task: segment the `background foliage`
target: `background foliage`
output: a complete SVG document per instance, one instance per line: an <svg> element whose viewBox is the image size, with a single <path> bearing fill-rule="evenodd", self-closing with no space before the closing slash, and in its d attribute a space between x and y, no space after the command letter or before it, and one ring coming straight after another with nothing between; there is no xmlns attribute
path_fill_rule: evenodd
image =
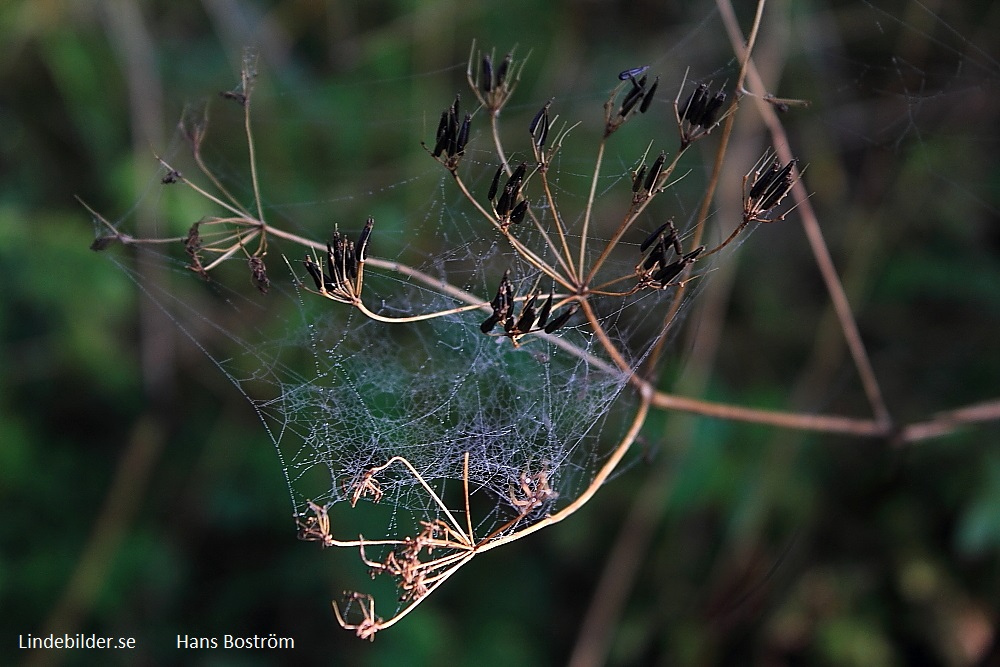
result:
<svg viewBox="0 0 1000 667"><path fill-rule="evenodd" d="M406 621L368 645L335 627L328 602L344 584L340 556L297 541L275 452L250 407L197 349L145 302L119 268L87 249L94 231L74 197L153 229L197 210L160 210L152 151L170 146L182 108L236 84L242 47L255 44L262 55L256 119L267 200L277 203L337 201L336 209L275 207L318 236L335 221L375 218L404 221L410 201L366 196L434 167L416 142L431 135L438 112L461 87L469 43L532 51L518 98L526 114L553 95L593 128L616 71L641 63L706 77L732 66L731 50L711 4L590 1L477 3L384 1L354 5L311 2L42 2L4 3L0 15L0 269L7 285L0 295L0 644L9 660L94 665L120 656L87 653L28 655L15 649L18 634L54 631L138 636L144 664L269 664L279 654L178 653L175 635L274 634L296 637L296 660L342 664L560 664L570 655L589 604L617 609L610 598L593 599L597 580L611 557L625 606L597 629L611 638L609 661L619 664L967 664L1000 656L1000 429L987 425L902 450L884 442L817 436L673 415L655 417L644 433L646 459L619 476L574 520L475 561ZM780 96L810 98L812 106L785 116L796 153L809 163L806 179L893 414L901 423L995 396L1000 388L1000 174L997 138L1000 13L992 3L824 2L769 2L758 57ZM756 233L709 282L677 342L667 373L677 391L746 405L866 415L866 405L794 214L788 223ZM212 161L246 184L238 124L213 100ZM755 160L764 144L733 149ZM719 196L734 198L740 183L728 181Z"/></svg>

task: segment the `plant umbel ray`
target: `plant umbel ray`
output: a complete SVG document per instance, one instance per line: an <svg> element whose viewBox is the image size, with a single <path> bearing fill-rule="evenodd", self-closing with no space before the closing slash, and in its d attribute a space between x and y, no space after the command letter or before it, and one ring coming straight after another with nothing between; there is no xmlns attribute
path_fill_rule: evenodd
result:
<svg viewBox="0 0 1000 667"><path fill-rule="evenodd" d="M384 620L376 616L374 599L363 593L349 593L343 606L333 603L339 624L366 639L400 621L474 556L509 543L566 519L590 501L618 466L641 431L651 409L677 410L710 417L808 431L911 442L942 435L969 424L1000 419L1000 400L987 401L897 429L891 421L848 304L801 182L787 181L872 407L874 418L773 411L673 395L657 388L655 369L697 258L719 251L747 227L747 215L723 243L707 252L701 244L740 99L735 95L719 120L693 115L675 99L674 112L682 134L681 148L668 159L664 151L647 165L645 157L633 178L632 196L614 232L603 239L592 233L597 188L608 142L635 114L647 112L659 80L648 81L644 67L626 71L605 104L605 118L582 215L577 219L560 210L547 170L569 131L565 129L547 146L552 100L543 107L529 129L535 165L510 166L497 123L524 66L509 55L500 63L484 55L479 77L473 76L474 45L468 70L469 83L487 117L499 167L494 182L505 174L509 182L501 200L490 192L491 212L467 184L462 159L475 113L459 118L459 99L444 114L432 155L446 168L459 191L492 233L502 235L520 261L556 285L546 307L578 309L596 344L586 349L542 326L506 334L514 345L524 336L540 336L597 371L626 379L637 406L625 432L582 491L559 507L544 462L522 472L507 501L513 512L482 536L475 536L469 500L469 453L465 454L462 509L449 508L436 486L402 455L357 473L351 496L352 506L364 498L377 502L383 496L378 477L391 467L403 467L433 508L433 520L421 521L411 536L345 540L335 536L325 507L309 502L306 512L297 515L301 538L330 547L355 549L373 574L385 574L396 581L403 602L394 615ZM102 231L93 248L150 243L183 243L195 270L204 277L223 262L241 254L261 273L270 241L277 240L307 252L303 265L317 286L307 289L378 322L396 326L478 310L495 318L496 303L406 263L369 256L366 249L373 234L373 222L354 240L336 233L329 245L282 229L265 220L250 118L255 63L247 56L238 91L224 94L243 105L254 202L247 208L227 191L200 158L204 124L186 130L196 164L209 184L195 183L157 156L166 173L164 183L186 186L221 211L196 223L186 236L144 240L124 233L87 206ZM653 200L667 188L683 151L710 135L720 137L709 182L685 248L672 223L642 245L645 254L631 273L593 284ZM607 331L601 313L602 299L627 297L644 290L675 290L664 324L641 369L631 366L629 355ZM374 270L403 278L450 299L455 306L402 316L381 314L363 301L363 274ZM741 67L735 90L763 90L750 56L765 6L760 0L749 37L745 44L727 0L718 3ZM794 161L772 104L761 106L780 160L788 166ZM527 310L539 293L533 296L506 292L503 307ZM539 216L530 205L530 192L538 187L551 215ZM572 248L566 221L579 219L580 246ZM537 249L521 226L528 217L542 248ZM636 286L614 294L605 288L632 280ZM776 204L787 193L784 188L773 199Z"/></svg>

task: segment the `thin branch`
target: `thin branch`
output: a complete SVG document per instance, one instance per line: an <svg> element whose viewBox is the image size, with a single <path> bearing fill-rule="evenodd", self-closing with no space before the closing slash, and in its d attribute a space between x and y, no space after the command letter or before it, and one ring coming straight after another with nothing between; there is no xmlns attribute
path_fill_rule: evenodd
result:
<svg viewBox="0 0 1000 667"><path fill-rule="evenodd" d="M937 413L932 420L910 424L901 430L898 439L899 443L913 443L937 437L948 435L962 427L978 423L994 421L1000 421L1000 399L996 399L945 412Z"/></svg>
<svg viewBox="0 0 1000 667"><path fill-rule="evenodd" d="M604 153L607 141L607 135L600 140L591 183L590 191L587 200L582 229L578 268L579 272L578 277L581 283L584 284L584 270L586 255L586 246L590 221L596 196L596 190L603 160Z"/></svg>

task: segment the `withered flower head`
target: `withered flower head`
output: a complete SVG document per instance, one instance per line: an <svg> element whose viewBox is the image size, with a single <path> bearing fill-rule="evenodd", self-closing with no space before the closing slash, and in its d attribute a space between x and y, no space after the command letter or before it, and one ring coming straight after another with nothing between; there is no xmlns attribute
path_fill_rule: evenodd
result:
<svg viewBox="0 0 1000 667"><path fill-rule="evenodd" d="M793 170L798 160L793 158L783 166L777 161L772 162L769 168L763 168L753 172L753 181L744 198L744 221L771 222L783 219L784 215L772 217L773 209L777 207L788 193L794 183ZM751 177L748 173L747 180Z"/></svg>
<svg viewBox="0 0 1000 667"><path fill-rule="evenodd" d="M499 182L503 172L503 165L498 169L491 184L488 194L488 198L492 204L494 212L501 227L505 230L512 223L521 222L527 212L529 206L527 200L521 198L521 192L526 172L526 163L522 162L514 171L501 191L499 189Z"/></svg>
<svg viewBox="0 0 1000 667"><path fill-rule="evenodd" d="M618 85L605 105L605 137L609 136L625 123L635 110L644 113L649 109L660 79L656 77L650 86L648 77L645 73L650 66L643 66L622 71L618 77L623 83ZM627 89L616 113L612 111L616 96L627 86Z"/></svg>
<svg viewBox="0 0 1000 667"><path fill-rule="evenodd" d="M549 109L553 100L550 99L535 115L529 125L529 133L531 136L534 147L539 151L543 148L546 142L549 130L550 123L549 118Z"/></svg>
<svg viewBox="0 0 1000 667"><path fill-rule="evenodd" d="M474 44L473 44L468 63L466 75L470 86L482 105L491 116L497 116L510 98L518 81L525 60L516 63L513 52L508 52L499 64L495 64L492 53L484 53L477 58ZM477 60L480 64L477 71Z"/></svg>
<svg viewBox="0 0 1000 667"><path fill-rule="evenodd" d="M681 149L685 148L694 141L710 133L720 119L720 114L727 98L726 93L720 89L713 96L708 85L700 82L695 89L683 104L678 107L675 101L675 113L681 138Z"/></svg>
<svg viewBox="0 0 1000 667"><path fill-rule="evenodd" d="M550 320L554 299L554 292L550 291L548 297L539 305L540 292L536 289L525 299L519 314L515 317L515 298L513 286L509 279L509 270L504 273L491 306L494 312L479 326L482 332L489 335L499 323L503 329L502 336L509 338L516 347L523 336L543 331L549 335L563 327L577 310L578 304L574 302L555 318Z"/></svg>
<svg viewBox="0 0 1000 667"><path fill-rule="evenodd" d="M336 230L327 246L325 271L310 257L305 257L304 266L316 285L316 291L322 295L335 301L355 305L359 302L363 284L363 270L367 255L367 249L374 221L369 216L356 244Z"/></svg>
<svg viewBox="0 0 1000 667"><path fill-rule="evenodd" d="M640 245L640 251L645 255L636 269L639 276L640 286L647 286L656 289L661 289L674 285L672 281L704 252L706 246L699 246L690 252L684 253L677 231L673 224L672 220L668 220L645 239Z"/></svg>
<svg viewBox="0 0 1000 667"><path fill-rule="evenodd" d="M460 96L456 95L454 103L448 108L442 112L435 136L435 144L431 154L451 171L456 169L464 152L469 138L472 116L467 112L463 120L459 122L460 104Z"/></svg>

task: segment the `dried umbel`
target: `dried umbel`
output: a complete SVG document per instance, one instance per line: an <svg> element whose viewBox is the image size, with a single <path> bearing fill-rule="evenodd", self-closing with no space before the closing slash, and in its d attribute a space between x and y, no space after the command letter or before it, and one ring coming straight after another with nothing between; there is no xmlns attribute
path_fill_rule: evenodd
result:
<svg viewBox="0 0 1000 667"><path fill-rule="evenodd" d="M450 170L456 169L462 156L469 138L472 116L468 112L460 121L460 97L456 96L454 103L442 113L436 133L435 144L431 154L440 161Z"/></svg>
<svg viewBox="0 0 1000 667"><path fill-rule="evenodd" d="M298 539L305 541L319 541L324 548L333 546L335 541L331 532L330 521L326 508L316 504L310 500L307 504L307 511L294 516L298 529Z"/></svg>
<svg viewBox="0 0 1000 667"><path fill-rule="evenodd" d="M675 115L679 130L682 150L695 141L710 133L720 120L727 96L721 88L713 94L708 84L699 83L683 104L678 105L676 99L674 103ZM679 91L677 99L681 98Z"/></svg>
<svg viewBox="0 0 1000 667"><path fill-rule="evenodd" d="M508 178L503 188L499 190L499 184L504 172L504 166L500 166L495 173L488 194L488 198L493 208L497 221L504 230L511 224L522 222L528 210L529 204L528 200L522 197L522 187L524 186L527 167L526 163L521 163Z"/></svg>
<svg viewBox="0 0 1000 667"><path fill-rule="evenodd" d="M702 84L674 111L683 140L678 152L662 151L664 124L650 121L660 80L644 66L621 71L604 104L604 126L592 135L597 147L588 193L576 196L550 170L571 128L557 125L554 98L534 100L530 122L520 127L517 149L505 147L497 119L513 92L523 64L509 54L500 60L472 49L467 74L474 101L467 110L459 95L442 112L428 154L439 164L466 207L456 217L469 222L456 260L449 259L450 247L432 251L427 267L405 264L406 254L390 259L367 256L375 222L370 218L356 236L336 230L325 244L298 236L265 221L253 150L250 154L255 208L243 205L200 160L205 120L183 124L203 186L162 160L164 185L190 188L219 209L178 238L194 270L206 277L228 258L246 258L254 286L274 292L264 261L270 239L305 248L306 291L347 307L353 316L334 308L322 327L310 324L310 348L317 365L316 377L282 392L267 408L278 413L293 452L282 448L296 502L295 520L300 538L326 547L355 549L371 574L394 580L400 606L386 620L376 615L372 596L353 592L333 606L340 624L366 639L397 622L472 558L572 515L610 478L638 435L659 393L652 375L688 282L700 266L755 221L768 221L789 190L795 165L760 164L744 184L744 215L726 241L708 251L700 241L707 213L679 231L672 220L640 234L650 216L661 221L677 208L665 196L681 158L695 139L705 137L726 118L725 95ZM338 539L332 509L385 500L414 514L412 527L397 517L375 538ZM648 147L630 175L604 173L605 149L627 121L629 132L649 132ZM412 326L402 337L426 352L427 366L442 365L458 372L429 377L424 365L385 356L386 326ZM242 104L249 143L252 71L249 67L229 98ZM621 411L620 428L610 444L600 441L611 410ZM330 477L330 487L305 491L294 486L307 477ZM101 219L108 231L100 247L114 241L137 243ZM507 268L489 301L492 272ZM473 506L487 505L487 517L473 517ZM606 197L599 213L594 212L598 197ZM457 238L445 229L439 239Z"/></svg>
<svg viewBox="0 0 1000 667"><path fill-rule="evenodd" d="M648 69L648 65L620 72L619 79L623 82L615 90L605 107L605 139L621 127L631 116L633 112L646 113L650 107L659 83L659 76L655 77L651 83L645 73ZM625 91L617 111L613 112L613 101L623 89Z"/></svg>
<svg viewBox="0 0 1000 667"><path fill-rule="evenodd" d="M523 301L519 315L514 317L516 302L514 289L509 277L509 270L504 273L491 305L493 312L482 324L480 328L484 334L491 334L498 323L503 329L502 335L510 339L515 346L519 345L520 339L529 334L540 332L551 334L563 327L578 309L577 303L573 303L560 314L550 320L550 316L553 310L554 293L550 292L549 296L539 306L538 299L540 294L538 288L534 289Z"/></svg>
<svg viewBox="0 0 1000 667"><path fill-rule="evenodd" d="M474 42L469 57L466 76L470 87L481 105L492 118L498 116L511 97L520 78L526 59L516 60L513 50L509 52L497 63L493 52L477 54Z"/></svg>
<svg viewBox="0 0 1000 667"><path fill-rule="evenodd" d="M783 166L776 159L768 168L762 167L753 172L749 190L746 189L746 183L750 181L751 173L744 180L744 211L743 216L745 221L773 222L784 218L784 214L777 216L773 216L774 209L779 206L789 192L795 180L793 171L797 163L797 159L792 159ZM761 161L766 163L766 159Z"/></svg>
<svg viewBox="0 0 1000 667"><path fill-rule="evenodd" d="M674 280L692 264L705 250L705 246L699 246L688 253L684 252L676 229L672 221L668 221L648 236L640 246L640 251L644 253L643 261L635 268L640 280L640 285L659 289L675 286Z"/></svg>
<svg viewBox="0 0 1000 667"><path fill-rule="evenodd" d="M363 285L363 270L367 255L367 249L374 222L370 217L358 238L357 245L346 236L335 231L332 239L327 245L325 270L321 269L318 263L311 257L305 257L304 265L314 282L318 293L333 300L353 305L359 304Z"/></svg>

